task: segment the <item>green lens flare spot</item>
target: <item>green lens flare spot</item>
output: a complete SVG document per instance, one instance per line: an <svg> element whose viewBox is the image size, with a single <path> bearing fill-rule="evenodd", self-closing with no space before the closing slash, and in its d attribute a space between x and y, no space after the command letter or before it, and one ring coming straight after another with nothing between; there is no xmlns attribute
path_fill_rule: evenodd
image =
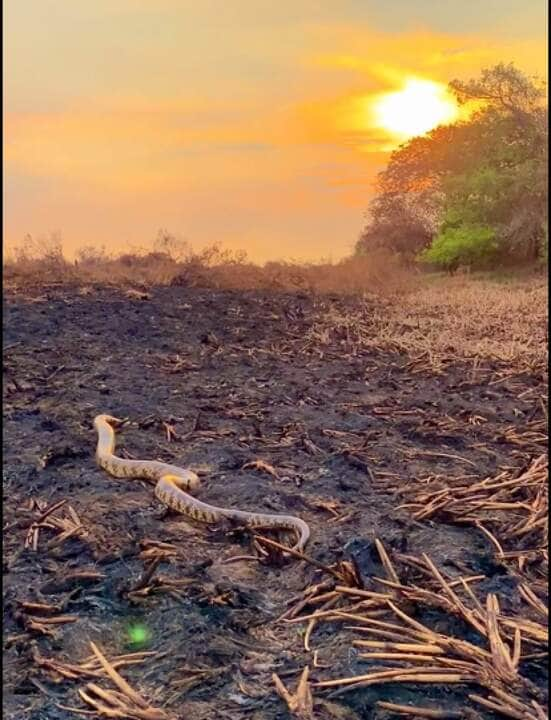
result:
<svg viewBox="0 0 551 720"><path fill-rule="evenodd" d="M132 646L143 646L148 643L151 638L151 633L149 629L144 625L140 624L134 624L129 627L127 633L128 638L129 642Z"/></svg>

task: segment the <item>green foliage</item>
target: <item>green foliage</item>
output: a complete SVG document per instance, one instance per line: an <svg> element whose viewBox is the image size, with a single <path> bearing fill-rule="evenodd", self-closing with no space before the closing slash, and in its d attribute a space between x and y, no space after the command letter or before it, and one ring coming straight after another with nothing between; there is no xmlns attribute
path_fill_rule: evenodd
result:
<svg viewBox="0 0 551 720"><path fill-rule="evenodd" d="M455 227L450 225L435 238L430 247L424 250L419 256L419 261L433 265L452 273L461 265L482 265L491 260L497 254L499 247L494 230L490 227L481 225L468 225L462 224Z"/></svg>
<svg viewBox="0 0 551 720"><path fill-rule="evenodd" d="M469 173L453 176L445 183L446 199L446 211L441 229L445 229L453 220L457 224L464 224L468 225L486 223L495 226L503 222L510 211L510 205L514 179L510 171L500 169L487 165L481 165Z"/></svg>

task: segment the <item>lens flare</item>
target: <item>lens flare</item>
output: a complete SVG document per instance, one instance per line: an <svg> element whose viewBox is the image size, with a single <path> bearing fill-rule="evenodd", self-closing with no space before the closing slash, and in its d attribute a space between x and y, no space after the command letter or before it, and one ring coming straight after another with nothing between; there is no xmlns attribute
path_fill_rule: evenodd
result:
<svg viewBox="0 0 551 720"><path fill-rule="evenodd" d="M375 125L404 140L416 136L425 134L439 125L454 122L459 116L459 108L453 97L449 93L445 85L431 81L414 78L409 78L401 90L380 95L374 101L372 107L373 120Z"/></svg>
<svg viewBox="0 0 551 720"><path fill-rule="evenodd" d="M138 623L128 626L127 634L128 640L131 646L138 647L142 647L146 645L151 638L151 632L145 625Z"/></svg>

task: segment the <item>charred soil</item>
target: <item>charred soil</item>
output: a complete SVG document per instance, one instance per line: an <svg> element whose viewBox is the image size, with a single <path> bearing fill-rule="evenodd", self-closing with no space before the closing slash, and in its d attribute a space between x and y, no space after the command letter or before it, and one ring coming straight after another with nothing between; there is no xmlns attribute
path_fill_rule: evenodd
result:
<svg viewBox="0 0 551 720"><path fill-rule="evenodd" d="M485 592L495 593L503 609L517 612L515 588L524 581L514 563L501 562L489 537L473 525L415 518L403 505L403 491L425 477L462 478L473 483L505 472L520 473L546 449L545 379L540 368L513 368L495 360L450 360L435 371L423 360L387 347L364 347L341 328L312 332L334 308L340 316L359 311L355 299L162 287L129 297L117 288L70 288L59 286L6 294L4 302L4 559L4 718L60 720L79 716L62 706L91 710L76 693L91 678L73 669L91 655L91 641L110 659L144 651L139 663L119 666L127 681L169 717L195 720L292 718L273 686L273 672L294 689L304 666L309 665L311 682L368 671L334 623L320 625L311 638L311 652L304 650L304 625L276 621L308 587L328 577L311 564L293 559L254 561L251 535L237 527L208 528L162 509L147 482L113 479L95 465L93 417L102 412L129 420L118 433L118 451L128 457L161 460L194 469L203 481L197 496L216 505L301 516L313 531L305 553L326 566L349 560L367 588L371 577L384 575L373 543L379 538L390 555L416 557L426 553L447 576L482 575ZM462 686L384 684L355 691L335 700L313 687L315 718L366 718L386 716L380 701L479 713ZM429 607L416 610L417 620L475 644L482 642L462 621ZM534 652L521 668L536 693L545 686L545 661ZM368 319L372 300L362 301L361 312Z"/></svg>

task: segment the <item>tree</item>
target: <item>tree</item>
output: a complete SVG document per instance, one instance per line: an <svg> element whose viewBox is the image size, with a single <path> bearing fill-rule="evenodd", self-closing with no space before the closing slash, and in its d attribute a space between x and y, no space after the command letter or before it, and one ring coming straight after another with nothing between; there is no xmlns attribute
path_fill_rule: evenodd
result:
<svg viewBox="0 0 551 720"><path fill-rule="evenodd" d="M412 262L417 253L429 244L432 237L432 231L426 218L421 217L410 197L404 194L388 192L378 196L371 205L371 220L362 233L356 244L356 252L360 255L367 255L370 250L387 249L401 257L407 265Z"/></svg>
<svg viewBox="0 0 551 720"><path fill-rule="evenodd" d="M454 80L450 82L449 87L456 97L459 103L463 104L473 101L482 101L486 108L491 108L503 111L514 116L517 120L522 119L531 125L531 118L542 110L542 102L545 98L546 92L545 82L536 76L528 76L516 68L513 63L506 64L500 63L492 68L483 70L479 79L466 81Z"/></svg>
<svg viewBox="0 0 551 720"><path fill-rule="evenodd" d="M542 255L546 239L548 188L548 110L545 104L545 84L537 78L528 77L512 65L499 64L492 69L482 71L480 79L467 82L453 81L450 85L460 103L479 101L485 104L472 123L475 129L484 129L486 140L482 159L470 176L464 177L463 190L455 193L455 200L459 196L470 205L471 211L478 214L478 219L491 223L500 241L502 255L513 259L535 261Z"/></svg>
<svg viewBox="0 0 551 720"><path fill-rule="evenodd" d="M437 128L424 136L414 138L393 152L386 169L379 175L376 198L371 202L369 220L357 244L357 252L367 252L370 247L383 245L408 257L417 254L426 259L431 255L422 252L434 242L438 248L431 258L442 257L443 248L481 242L481 254L470 251L457 257L470 257L469 262L487 262L491 256L494 260L534 261L543 255L547 236L547 143L548 137L545 86L541 81L527 76L512 65L500 64L482 72L480 78L466 82L454 80L449 85L460 103L471 103L472 113L469 120Z"/></svg>

